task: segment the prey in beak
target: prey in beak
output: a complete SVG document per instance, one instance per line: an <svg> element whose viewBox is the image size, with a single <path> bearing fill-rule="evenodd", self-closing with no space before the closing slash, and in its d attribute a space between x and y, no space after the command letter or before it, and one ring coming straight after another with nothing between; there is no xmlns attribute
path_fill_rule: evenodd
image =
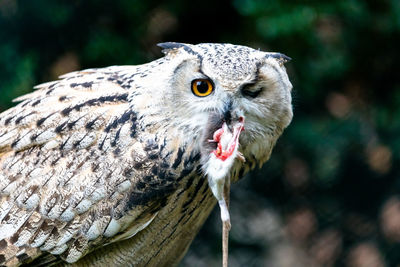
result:
<svg viewBox="0 0 400 267"><path fill-rule="evenodd" d="M224 197L224 187L228 185L230 178L229 176L230 170L236 158L242 161L246 161L243 156L238 150L240 133L244 130L244 117L239 115L239 118L231 123L230 127L228 127L227 123L223 121L222 127L216 130L213 135L213 139L208 141L212 143L216 143L216 149L211 151L207 169L207 174L209 185L214 195L218 201L221 211L221 220L230 226L230 218L226 199Z"/></svg>
<svg viewBox="0 0 400 267"><path fill-rule="evenodd" d="M236 159L237 159L244 163L245 159L244 156L239 151L239 138L241 133L244 129L244 125L245 119L243 115L234 114L236 115L228 119L230 121L222 120L222 125L214 128L212 139L208 139L208 143L212 145L213 148L208 150L209 155L208 160L204 166L210 189L217 200L220 208L220 213L223 226L223 266L228 266L228 241L229 231L231 227L229 210L230 172L232 167Z"/></svg>
<svg viewBox="0 0 400 267"><path fill-rule="evenodd" d="M238 120L239 121L229 128L226 122L224 122L221 128L216 131L213 135L213 139L209 140L210 143L214 142L217 143L217 148L212 152L218 160L224 161L230 158L234 158L238 157L240 160L245 161L244 157L238 150L239 141L239 137L240 133L244 130L244 117L240 116Z"/></svg>

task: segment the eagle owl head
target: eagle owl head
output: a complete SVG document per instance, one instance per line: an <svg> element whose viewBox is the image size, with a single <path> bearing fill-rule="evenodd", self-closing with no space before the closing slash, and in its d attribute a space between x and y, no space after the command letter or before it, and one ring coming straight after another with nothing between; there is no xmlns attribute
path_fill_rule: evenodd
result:
<svg viewBox="0 0 400 267"><path fill-rule="evenodd" d="M164 129L172 140L178 136L184 145L188 145L201 152L201 160L204 172L208 178L209 184L215 196L219 201L223 200L222 192L226 177L244 167L245 171L263 163L267 160L277 139L292 119L291 91L292 87L283 64L291 59L281 53L268 53L242 46L227 44L202 44L194 45L178 43L163 43L159 45L167 56L152 63L152 69L143 80L143 94L133 100L133 105L138 105L135 110L145 110L152 125L164 125ZM233 179L237 179L237 175L232 175ZM156 126L157 132L162 129Z"/></svg>
<svg viewBox="0 0 400 267"><path fill-rule="evenodd" d="M173 137L179 136L183 138L183 143L192 144L201 152L205 172L211 173L212 160L217 153L213 153L218 149L218 142L214 140L214 135L225 122L228 132L232 132L242 124L241 132L238 139L237 148L247 161L246 165L252 168L257 165L261 166L269 157L272 149L277 139L290 122L292 118L291 91L292 87L283 64L291 59L283 54L264 52L243 46L227 44L202 44L194 45L178 43L164 43L159 44L166 56L152 63L152 69L143 81L148 81L142 86L145 93L133 100L133 104L143 107L153 121L153 125L164 125L173 130L168 132ZM231 168L232 162L228 168L224 168L227 173Z"/></svg>

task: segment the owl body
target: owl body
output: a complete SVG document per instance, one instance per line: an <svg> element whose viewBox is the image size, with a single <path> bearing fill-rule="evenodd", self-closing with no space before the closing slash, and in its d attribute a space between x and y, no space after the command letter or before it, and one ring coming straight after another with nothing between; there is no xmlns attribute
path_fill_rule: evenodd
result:
<svg viewBox="0 0 400 267"><path fill-rule="evenodd" d="M100 69L90 69L63 75L60 80L39 85L33 93L18 98L19 105L0 114L0 265L14 266L22 264L65 263L100 265L170 266L179 262L199 229L217 202L209 185L217 175L211 167L219 163L218 176L228 176L234 181L251 169L267 160L277 139L292 118L290 83L283 65L287 58L279 53L267 53L241 46L226 44L206 44L194 45L174 43L161 44L166 56L147 64L136 66L116 66ZM235 148L245 158L245 162L232 157L227 162L218 157L212 135L224 124L227 132L239 117L244 118L244 129ZM212 86L210 94L198 96L193 88L194 81L204 88L204 81Z"/></svg>

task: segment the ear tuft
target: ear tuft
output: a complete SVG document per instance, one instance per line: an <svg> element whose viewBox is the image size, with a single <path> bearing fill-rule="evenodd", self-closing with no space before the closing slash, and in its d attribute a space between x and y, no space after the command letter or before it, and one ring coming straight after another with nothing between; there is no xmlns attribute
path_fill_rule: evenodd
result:
<svg viewBox="0 0 400 267"><path fill-rule="evenodd" d="M184 46L186 44L174 42L162 42L164 43L159 43L156 45L164 50L162 51L167 50L177 49Z"/></svg>
<svg viewBox="0 0 400 267"><path fill-rule="evenodd" d="M266 58L271 58L271 57L277 60L280 65L282 65L292 60L291 59L291 58L283 54L279 53L267 53Z"/></svg>
<svg viewBox="0 0 400 267"><path fill-rule="evenodd" d="M180 43L176 42L165 42L163 43L158 43L157 46L161 48L162 48L162 52L165 54L167 54L180 48L182 48L187 52L194 55L198 55L191 49L189 44Z"/></svg>

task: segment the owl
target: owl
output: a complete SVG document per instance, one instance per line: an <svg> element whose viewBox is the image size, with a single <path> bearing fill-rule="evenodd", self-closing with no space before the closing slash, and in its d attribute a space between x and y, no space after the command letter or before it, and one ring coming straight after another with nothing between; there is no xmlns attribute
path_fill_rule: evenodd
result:
<svg viewBox="0 0 400 267"><path fill-rule="evenodd" d="M206 43L195 45L169 42L159 44L166 56L146 64L133 66L117 66L79 71L61 76L59 80L39 85L34 92L17 98L18 105L0 114L0 264L5 266L56 264L71 264L91 266L169 266L178 264L198 231L216 204L220 206L222 221L229 225L228 199L229 183L236 181L247 172L267 161L278 138L292 119L291 86L284 65L290 58L282 54L265 52L238 45Z"/></svg>

